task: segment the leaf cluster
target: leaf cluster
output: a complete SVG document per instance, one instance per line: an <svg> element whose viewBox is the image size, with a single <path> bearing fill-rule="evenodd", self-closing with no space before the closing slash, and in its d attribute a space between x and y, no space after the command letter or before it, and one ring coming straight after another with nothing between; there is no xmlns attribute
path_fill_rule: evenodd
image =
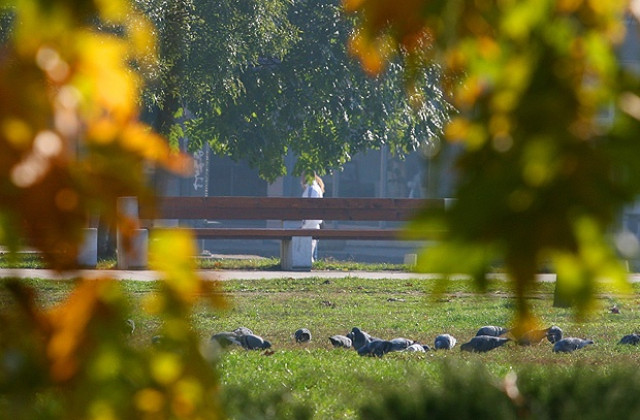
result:
<svg viewBox="0 0 640 420"><path fill-rule="evenodd" d="M82 228L88 227L91 217L102 216L114 226L118 217L115 207L117 196L135 195L149 201L150 195L144 171L146 165L158 165L174 171L187 171L187 157L172 152L164 140L138 120L139 111L137 102L141 79L131 71L130 62L147 63L153 50L154 41L143 16L133 12L126 1L103 3L66 1L49 4L28 2L4 2L2 15L4 44L0 56L0 240L14 250L21 246L31 246L43 252L52 267L61 268L73 266L83 237ZM98 30L92 19L101 21L106 30ZM124 229L126 238L131 231Z"/></svg>
<svg viewBox="0 0 640 420"><path fill-rule="evenodd" d="M637 81L617 60L617 50L624 37L627 2L619 1L599 5L589 2L477 2L423 1L407 2L392 11L392 1L344 1L345 8L356 13L359 27L351 42L357 46L353 51L367 70L378 73L394 51L406 51L413 60L441 63L445 90L460 113L445 129L447 140L466 146L459 160L455 206L445 215L434 216L443 222L437 230L446 242L425 254L423 269L441 272L470 272L481 280L488 265L497 260L503 261L521 296L532 286L535 273L546 261L552 261L559 274L559 286L580 311L587 309L596 279L606 278L624 286L626 275L616 256L632 257L636 246L614 249L606 235L622 210L639 192L636 166L623 154L638 155L638 143L633 141L637 116L629 105L637 100ZM608 122L599 118L602 109L615 108L616 119ZM525 324L531 317L523 300L517 308Z"/></svg>

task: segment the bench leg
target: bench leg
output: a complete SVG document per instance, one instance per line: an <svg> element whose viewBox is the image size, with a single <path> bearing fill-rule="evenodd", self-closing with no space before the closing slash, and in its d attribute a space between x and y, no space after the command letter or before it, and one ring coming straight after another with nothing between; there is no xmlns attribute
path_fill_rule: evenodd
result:
<svg viewBox="0 0 640 420"><path fill-rule="evenodd" d="M120 227L118 227L116 240L117 244L117 269L146 269L148 266L148 240L149 234L147 229L136 229L132 232L131 247L127 253L124 246L124 241ZM117 211L119 216L129 219L133 221L138 221L139 215L138 202L137 197L119 197L117 201Z"/></svg>
<svg viewBox="0 0 640 420"><path fill-rule="evenodd" d="M97 265L97 246L98 228L87 228L83 230L84 239L78 251L77 261L78 265L83 268L95 268Z"/></svg>
<svg viewBox="0 0 640 420"><path fill-rule="evenodd" d="M148 268L148 229L135 229L131 241L131 248L129 252L125 252L123 241L119 232L117 236L117 268L125 270L132 269L144 269Z"/></svg>
<svg viewBox="0 0 640 420"><path fill-rule="evenodd" d="M293 238L281 240L281 266L283 270L290 271L310 271L312 264L312 237L291 237Z"/></svg>

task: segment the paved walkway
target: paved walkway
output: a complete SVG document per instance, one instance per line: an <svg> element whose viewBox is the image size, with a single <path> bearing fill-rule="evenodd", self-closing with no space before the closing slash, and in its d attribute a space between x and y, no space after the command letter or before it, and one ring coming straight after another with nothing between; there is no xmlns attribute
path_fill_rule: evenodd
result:
<svg viewBox="0 0 640 420"><path fill-rule="evenodd" d="M391 271L335 271L315 270L308 272L286 271L257 271L235 270L199 270L200 275L207 280L216 280L220 281L231 280L291 279L320 278L336 279L340 278L385 279L405 280L414 279L436 279L441 277L436 274L425 274ZM108 277L119 280L156 281L162 278L160 273L150 270L82 270L59 273L52 270L40 269L0 269L0 278L38 278L56 280L71 279L81 277L92 279ZM537 280L543 282L553 282L556 278L555 274L539 274ZM629 273L630 282L640 282L640 273ZM502 274L491 274L490 278L505 279ZM458 278L466 278L465 275Z"/></svg>
<svg viewBox="0 0 640 420"><path fill-rule="evenodd" d="M314 270L309 272L287 271L263 271L229 270L199 270L200 275L207 280L252 280L289 278L289 279L322 278L335 278L388 279L404 280L420 278L425 279L435 279L440 277L435 274L425 274L391 271L334 271ZM52 270L40 269L0 269L0 278L38 278L55 280L70 279L81 277L92 279L108 277L120 280L155 281L162 278L160 273L150 270L82 270L59 273ZM539 281L555 281L555 275L544 274L539 276ZM503 277L496 274L496 278Z"/></svg>
<svg viewBox="0 0 640 420"><path fill-rule="evenodd" d="M206 280L253 280L290 278L294 279L315 278L343 278L348 277L370 279L396 279L435 278L435 275L390 271L381 272L359 271L320 271L316 270L309 272L285 271L204 270L200 270L199 274ZM105 277L121 280L155 281L162 278L160 273L150 270L82 270L59 273L51 270L39 269L0 269L0 278L9 278L13 277L24 278L39 278L57 280L82 277L91 279Z"/></svg>

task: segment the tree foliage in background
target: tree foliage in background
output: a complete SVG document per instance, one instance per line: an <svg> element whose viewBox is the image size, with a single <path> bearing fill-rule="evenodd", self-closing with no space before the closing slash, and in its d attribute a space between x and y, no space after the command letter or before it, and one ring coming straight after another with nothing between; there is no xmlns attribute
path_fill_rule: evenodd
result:
<svg viewBox="0 0 640 420"><path fill-rule="evenodd" d="M625 36L625 15L634 2L566 0L480 2L416 0L405 2L362 0L344 0L344 7L358 16L357 30L350 41L351 48L367 70L379 73L394 51L406 51L414 62L439 63L443 67L448 95L460 114L446 126L448 141L464 143L465 151L458 163L459 179L455 206L443 218L446 226L445 243L426 252L422 269L474 274L481 284L489 264L502 260L517 290L519 325L526 327L532 319L523 297L533 285L538 268L551 259L559 276L558 290L581 310L587 308L599 278L625 284L626 274L615 253L637 250L637 243L614 251L605 235L620 214L622 206L632 201L639 191L640 172L632 158L639 155L640 145L634 137L638 127L637 81L616 59L616 50ZM599 112L614 106L616 119L611 125L599 122ZM423 228L427 228L429 218L423 218Z"/></svg>
<svg viewBox="0 0 640 420"><path fill-rule="evenodd" d="M152 22L158 46L158 61L152 71L142 71L148 82L144 92L145 105L153 109L152 123L157 130L166 134L171 132L177 116L186 109L196 114L220 107L225 99L232 101L242 95L243 87L238 75L261 57L282 57L296 37L296 32L286 19L286 11L290 1L282 0L269 0L261 2L241 2L230 0L215 2L196 0L136 0L132 3Z"/></svg>
<svg viewBox="0 0 640 420"><path fill-rule="evenodd" d="M240 2L171 1L141 0L137 3L155 24L161 43L161 72L148 94L149 100L163 108L169 122L163 131L175 139L186 134L193 149L208 143L217 154L246 162L257 169L263 178L272 180L286 173L285 157L290 153L298 158L293 174L314 170L322 174L330 168L339 168L359 152L388 145L393 154L403 155L414 150L440 133L447 118L447 104L438 85L438 68L434 66L415 74L417 93L427 100L421 102L404 95L402 85L407 72L403 64L397 59L380 78L368 78L347 52L347 41L352 25L343 17L339 1L283 1L279 0ZM180 10L182 14L171 22L168 10ZM175 115L184 117L181 125L172 124ZM189 115L180 114L188 109Z"/></svg>
<svg viewBox="0 0 640 420"><path fill-rule="evenodd" d="M25 245L44 253L52 267L63 268L73 266L90 217L103 215L114 224L118 218L115 209L116 198L125 195L151 198L144 171L145 166L155 165L179 172L188 169L188 158L171 150L166 141L139 120L138 100L142 81L130 67L153 68L155 46L150 23L124 0L86 2L21 0L0 2L2 43L0 47L0 243L14 250ZM5 418L75 418L98 419L133 418L218 418L217 377L190 324L190 312L200 296L214 296L209 285L195 276L193 237L182 231L153 239L151 254L154 268L167 274L162 290L149 299L145 309L160 320L161 346L134 348L123 331L127 326L128 302L118 283L108 279L74 281L71 295L53 307L44 309L34 291L19 281L1 281L3 303L0 312L0 411ZM130 221L120 220L124 236L137 226Z"/></svg>

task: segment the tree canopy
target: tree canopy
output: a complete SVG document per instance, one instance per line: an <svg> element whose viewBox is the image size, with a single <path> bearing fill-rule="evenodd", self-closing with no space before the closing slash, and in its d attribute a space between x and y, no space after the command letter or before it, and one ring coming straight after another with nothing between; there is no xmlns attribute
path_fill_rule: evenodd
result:
<svg viewBox="0 0 640 420"><path fill-rule="evenodd" d="M299 157L293 174L314 170L320 173L342 166L357 152L388 145L393 153L403 155L416 149L420 144L440 134L449 109L439 86L437 65L421 70L415 82L426 101L413 101L403 93L403 81L407 73L401 61L394 62L381 78L368 78L347 52L347 40L353 25L342 16L340 3L334 0L322 2L269 0L264 2L138 1L139 5L155 24L161 43L160 74L147 96L173 116L188 110L189 118L165 128L164 132L174 138L185 135L189 138L191 147L198 148L207 142L216 153L247 162L258 170L263 179L272 180L286 173L285 158L289 153ZM172 9L181 11L178 17L169 13Z"/></svg>
<svg viewBox="0 0 640 420"><path fill-rule="evenodd" d="M588 1L463 2L418 0L399 3L388 0L344 0L345 9L358 16L358 30L349 42L364 67L375 74L381 71L393 51L406 51L414 62L439 63L443 69L448 96L460 113L445 129L448 141L464 143L465 151L458 162L459 180L456 205L440 219L446 232L443 244L425 252L423 270L473 273L481 283L487 268L496 261L502 261L516 288L520 326L532 321L524 297L534 284L536 271L551 261L558 274L558 290L582 310L587 308L599 279L609 279L624 285L627 274L616 256L631 257L638 244L615 249L606 234L620 214L622 206L633 201L640 190L640 172L632 157L640 153L640 143L633 140L638 126L637 78L619 63L615 54L625 35L625 20L628 10L634 10L627 1L594 2ZM599 112L614 106L616 119L610 124L601 124ZM422 225L427 230L431 219L424 217Z"/></svg>

